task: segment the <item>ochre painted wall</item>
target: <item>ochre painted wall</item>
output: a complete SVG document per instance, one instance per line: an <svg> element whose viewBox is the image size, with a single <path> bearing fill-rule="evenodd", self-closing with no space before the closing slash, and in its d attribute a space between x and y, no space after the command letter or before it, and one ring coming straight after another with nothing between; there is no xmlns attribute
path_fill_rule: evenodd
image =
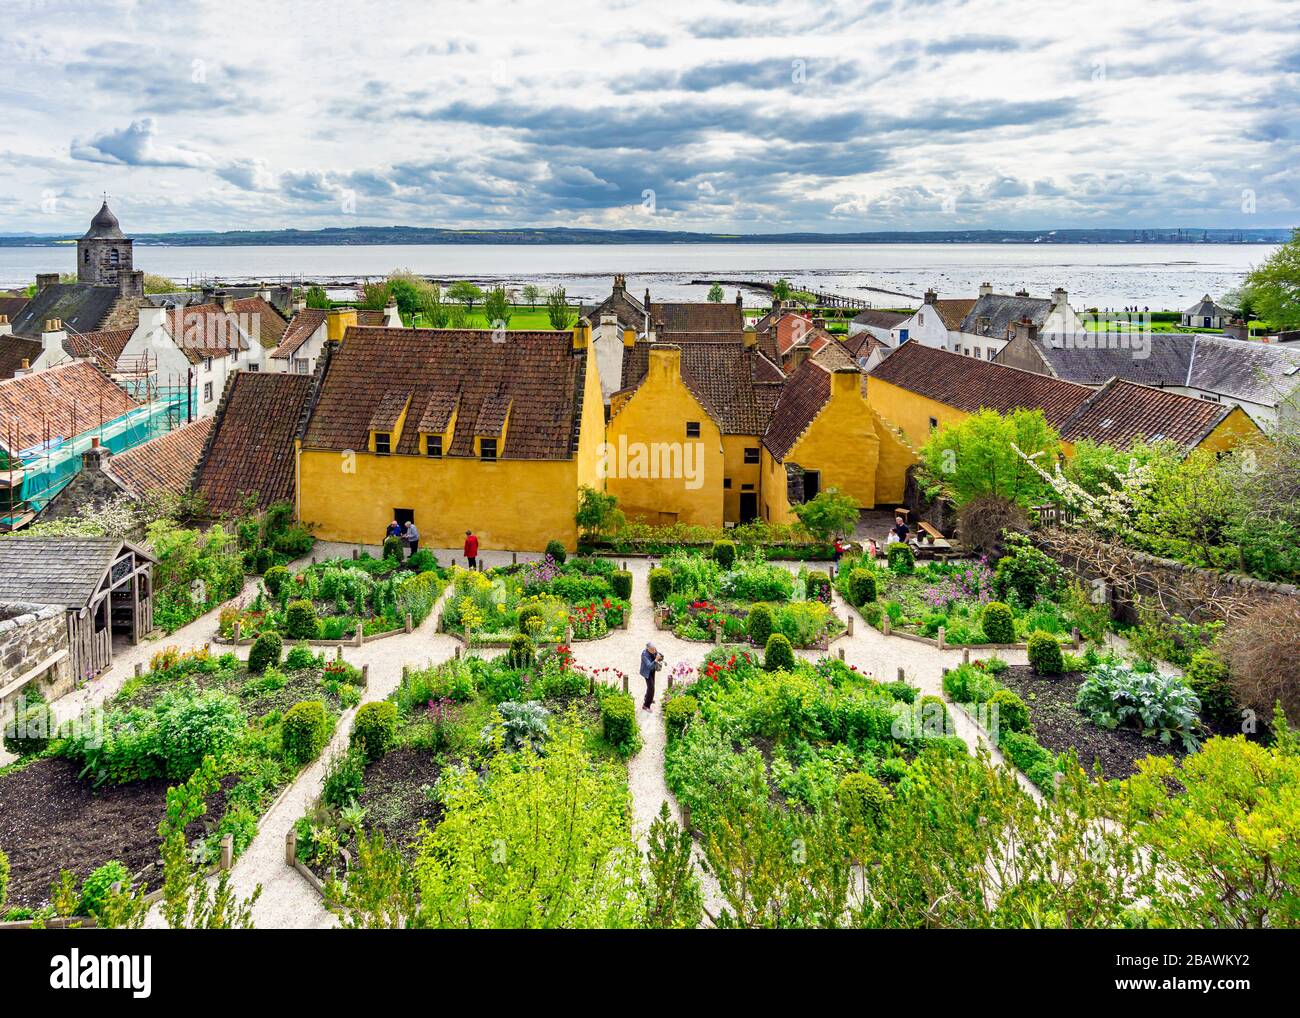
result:
<svg viewBox="0 0 1300 1018"><path fill-rule="evenodd" d="M594 349L589 344L587 353L578 452L576 458L576 469L577 483L600 490L605 490L605 481L598 468L598 460L602 444L605 440L604 404L597 360Z"/></svg>
<svg viewBox="0 0 1300 1018"><path fill-rule="evenodd" d="M373 544L381 543L395 508L412 508L423 546L434 548L461 547L466 529L475 529L483 548L541 551L549 539L560 539L569 548L576 547L577 469L576 461L499 460L488 463L466 458L431 459L426 456L355 454L352 473L344 471L349 462L337 451L303 450L299 462L300 519L315 526L314 534L320 540Z"/></svg>
<svg viewBox="0 0 1300 1018"><path fill-rule="evenodd" d="M961 422L970 415L965 412L883 381L873 376L868 376L867 389L867 400L874 411L886 422L898 428L910 444L918 450L928 441L931 431L930 418L934 418L940 427Z"/></svg>
<svg viewBox="0 0 1300 1018"><path fill-rule="evenodd" d="M1197 448L1218 452L1226 451L1244 441L1263 439L1263 433L1248 414L1237 405L1200 444Z"/></svg>
<svg viewBox="0 0 1300 1018"><path fill-rule="evenodd" d="M761 454L761 485L760 516L765 522L773 524L784 524L796 521L788 500L787 474L784 465L773 457L765 446Z"/></svg>
<svg viewBox="0 0 1300 1018"><path fill-rule="evenodd" d="M643 519L656 523L680 523L718 527L723 523L723 491L724 461L720 429L683 382L680 373L680 349L667 345L651 350L648 372L636 392L625 402L606 428L611 467L605 488L619 499L619 506L629 519ZM693 480L683 476L625 477L619 450L627 449L629 467L639 451L646 459L659 461L662 450L676 450L677 462L684 462L688 450L695 468ZM686 437L687 422L700 424L699 438Z"/></svg>
<svg viewBox="0 0 1300 1018"><path fill-rule="evenodd" d="M723 476L731 480L731 487L722 489L724 521L741 523L740 510L741 495L746 484L752 485L752 492L757 496L761 496L761 462L745 463L745 449L752 449L757 451L761 449L761 438L757 436L722 435L723 457ZM761 516L761 503L758 510Z"/></svg>

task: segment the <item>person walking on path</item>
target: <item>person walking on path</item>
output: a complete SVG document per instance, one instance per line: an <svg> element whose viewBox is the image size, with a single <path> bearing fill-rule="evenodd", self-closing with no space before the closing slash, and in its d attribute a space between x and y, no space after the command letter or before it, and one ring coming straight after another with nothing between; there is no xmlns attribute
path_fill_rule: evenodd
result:
<svg viewBox="0 0 1300 1018"><path fill-rule="evenodd" d="M419 542L420 534L413 521L408 519L405 529L402 533L402 538L408 543L408 558L412 557L417 551Z"/></svg>
<svg viewBox="0 0 1300 1018"><path fill-rule="evenodd" d="M471 530L467 530L463 549L465 557L467 561L467 568L471 570L477 570L477 557L479 542L477 537Z"/></svg>
<svg viewBox="0 0 1300 1018"><path fill-rule="evenodd" d="M640 668L640 674L646 681L646 692L642 707L645 711L652 709L655 692L655 673L663 667L663 657L657 651L653 643L647 643L641 655Z"/></svg>

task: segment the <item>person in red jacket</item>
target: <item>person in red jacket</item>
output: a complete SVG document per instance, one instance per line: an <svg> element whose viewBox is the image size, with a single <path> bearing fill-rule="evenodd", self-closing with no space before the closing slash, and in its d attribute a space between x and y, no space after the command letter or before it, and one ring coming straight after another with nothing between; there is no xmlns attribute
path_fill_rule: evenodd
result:
<svg viewBox="0 0 1300 1018"><path fill-rule="evenodd" d="M468 568L474 570L478 568L477 561L477 555L479 542L477 536L473 534L472 530L467 530L464 545L464 554L466 558Z"/></svg>

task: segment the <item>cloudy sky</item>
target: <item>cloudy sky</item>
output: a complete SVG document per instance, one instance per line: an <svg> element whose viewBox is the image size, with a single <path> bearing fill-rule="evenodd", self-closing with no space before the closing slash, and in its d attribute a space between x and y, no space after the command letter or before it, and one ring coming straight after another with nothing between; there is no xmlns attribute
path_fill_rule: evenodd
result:
<svg viewBox="0 0 1300 1018"><path fill-rule="evenodd" d="M1075 0L881 0L857 3L814 0L485 0L178 3L174 0L4 0L7 28L0 36L0 233L81 231L104 191L130 231L381 225L483 227L560 225L737 231L1178 226L1292 226L1300 219L1300 0Z"/></svg>

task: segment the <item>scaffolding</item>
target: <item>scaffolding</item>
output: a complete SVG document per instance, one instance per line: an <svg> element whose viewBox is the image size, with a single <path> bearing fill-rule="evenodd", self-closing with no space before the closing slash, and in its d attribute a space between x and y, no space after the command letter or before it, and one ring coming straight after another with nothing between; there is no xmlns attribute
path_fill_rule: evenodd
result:
<svg viewBox="0 0 1300 1018"><path fill-rule="evenodd" d="M0 418L0 533L26 527L82 468L82 454L98 440L98 444L113 453L122 453L192 420L196 404L191 371L184 379L160 378L155 361L147 355L111 375L114 381L142 405L122 414L108 418L101 398L95 406L74 401L67 413L42 414L41 442L19 449L22 436L17 418ZM91 351L96 361L100 362L99 351Z"/></svg>

